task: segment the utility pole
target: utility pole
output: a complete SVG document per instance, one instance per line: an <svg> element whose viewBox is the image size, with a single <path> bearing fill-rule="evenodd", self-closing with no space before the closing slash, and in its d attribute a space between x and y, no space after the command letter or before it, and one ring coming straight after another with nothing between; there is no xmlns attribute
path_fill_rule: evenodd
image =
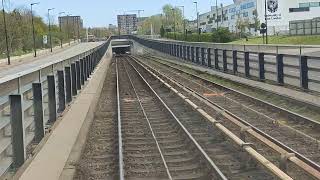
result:
<svg viewBox="0 0 320 180"><path fill-rule="evenodd" d="M267 12L267 1L265 0L265 17L266 31L266 39L265 40L267 45L268 43L268 25Z"/></svg>
<svg viewBox="0 0 320 180"><path fill-rule="evenodd" d="M196 8L197 23L197 27L198 41L200 41L200 37L199 24L199 17L198 6L198 2L196 1L192 2L195 4Z"/></svg>
<svg viewBox="0 0 320 180"><path fill-rule="evenodd" d="M50 11L55 9L56 8L51 8L49 9L48 10L48 16L49 28L48 26L49 30L49 34L50 46L50 52L53 52L52 45L52 39L51 30L50 15Z"/></svg>
<svg viewBox="0 0 320 180"><path fill-rule="evenodd" d="M218 4L217 0L216 1L216 30L218 30L218 25L219 27L218 22L218 13L219 15L218 10Z"/></svg>
<svg viewBox="0 0 320 180"><path fill-rule="evenodd" d="M3 10L2 8L3 12L3 19L4 23L5 35L6 44L7 58L7 64L9 65L11 64L10 59L10 54L8 40L8 34L7 30L6 19L4 5L4 0L2 0L2 4Z"/></svg>
<svg viewBox="0 0 320 180"><path fill-rule="evenodd" d="M175 8L170 9L173 11L174 21L174 27L173 25L174 33L174 38L176 41L176 21L175 12Z"/></svg>
<svg viewBox="0 0 320 180"><path fill-rule="evenodd" d="M67 36L69 43L69 47L71 45L70 40L70 36L69 23L69 17L73 14L67 14Z"/></svg>
<svg viewBox="0 0 320 180"><path fill-rule="evenodd" d="M38 56L37 55L36 48L36 42L35 31L34 24L33 9L33 5L36 5L40 3L38 1L37 3L33 3L29 4L31 5L31 12L32 26L33 39L34 51L34 57Z"/></svg>
<svg viewBox="0 0 320 180"><path fill-rule="evenodd" d="M186 26L185 17L185 13L184 6L179 6L177 7L181 7L183 11L183 26L184 36L185 41L186 39Z"/></svg>
<svg viewBox="0 0 320 180"><path fill-rule="evenodd" d="M61 17L60 15L66 13L64 12L60 12L59 15L59 21L60 35L61 35L60 40L60 45L62 49L63 45L63 41L62 38L63 40L62 35L62 30Z"/></svg>
<svg viewBox="0 0 320 180"><path fill-rule="evenodd" d="M80 26L81 20L79 15L77 19L78 21L77 20L78 25L77 23L78 27L78 41L81 42L80 37Z"/></svg>

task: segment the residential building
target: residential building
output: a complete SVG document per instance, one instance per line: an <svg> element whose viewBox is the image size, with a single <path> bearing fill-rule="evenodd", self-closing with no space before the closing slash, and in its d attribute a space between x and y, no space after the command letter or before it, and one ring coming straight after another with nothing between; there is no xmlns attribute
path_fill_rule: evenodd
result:
<svg viewBox="0 0 320 180"><path fill-rule="evenodd" d="M59 18L59 25L64 32L68 32L67 33L70 38L75 38L73 39L80 38L80 33L82 28L83 30L83 21L81 17L82 16L62 16L60 17Z"/></svg>
<svg viewBox="0 0 320 180"><path fill-rule="evenodd" d="M135 14L127 14L123 15L119 15L117 16L118 24L118 29L121 34L135 34L137 30L137 15Z"/></svg>

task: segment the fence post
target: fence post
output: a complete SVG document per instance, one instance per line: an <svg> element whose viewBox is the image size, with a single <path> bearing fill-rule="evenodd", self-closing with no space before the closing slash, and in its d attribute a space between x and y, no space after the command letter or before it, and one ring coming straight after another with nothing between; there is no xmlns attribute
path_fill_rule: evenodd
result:
<svg viewBox="0 0 320 180"><path fill-rule="evenodd" d="M201 48L201 59L202 65L205 65L205 48Z"/></svg>
<svg viewBox="0 0 320 180"><path fill-rule="evenodd" d="M227 51L225 50L223 50L223 71L226 72L227 70Z"/></svg>
<svg viewBox="0 0 320 180"><path fill-rule="evenodd" d="M281 85L285 84L284 83L284 79L283 64L283 54L277 54L276 58L277 72L277 82Z"/></svg>
<svg viewBox="0 0 320 180"><path fill-rule="evenodd" d="M47 76L48 88L48 99L49 115L49 123L53 123L55 122L57 117L56 106L56 96L55 83L55 79L54 75L49 75Z"/></svg>
<svg viewBox="0 0 320 180"><path fill-rule="evenodd" d="M212 67L211 58L211 48L209 48L207 49L207 53L208 67L212 68L210 67Z"/></svg>
<svg viewBox="0 0 320 180"><path fill-rule="evenodd" d="M259 79L260 81L264 81L265 79L265 74L264 59L264 53L260 52L259 54L258 52L259 63L258 61L259 65Z"/></svg>
<svg viewBox="0 0 320 180"><path fill-rule="evenodd" d="M220 69L219 66L218 52L218 49L216 48L214 49L215 63L215 69Z"/></svg>
<svg viewBox="0 0 320 180"><path fill-rule="evenodd" d="M200 63L199 58L199 47L196 47L196 64L199 64Z"/></svg>
<svg viewBox="0 0 320 180"><path fill-rule="evenodd" d="M63 112L65 109L65 93L64 76L64 71L60 70L57 71L58 79L58 95L59 103L58 112Z"/></svg>
<svg viewBox="0 0 320 180"><path fill-rule="evenodd" d="M187 46L187 60L190 61L191 61L190 52L190 46Z"/></svg>
<svg viewBox="0 0 320 180"><path fill-rule="evenodd" d="M250 56L249 52L244 52L244 59L245 71L245 75L246 77L250 77L250 69L249 58L249 54Z"/></svg>
<svg viewBox="0 0 320 180"><path fill-rule="evenodd" d="M194 61L194 47L191 47L191 59L193 63Z"/></svg>
<svg viewBox="0 0 320 180"><path fill-rule="evenodd" d="M237 50L233 50L232 52L233 62L233 74L236 74L238 70L237 55Z"/></svg>
<svg viewBox="0 0 320 180"><path fill-rule="evenodd" d="M77 90L81 90L81 70L80 61L76 61L76 84Z"/></svg>
<svg viewBox="0 0 320 180"><path fill-rule="evenodd" d="M66 102L69 103L72 101L72 92L71 77L71 71L70 67L65 67L65 78L66 94Z"/></svg>
<svg viewBox="0 0 320 180"><path fill-rule="evenodd" d="M80 75L81 85L84 85L84 59L80 59Z"/></svg>
<svg viewBox="0 0 320 180"><path fill-rule="evenodd" d="M24 137L25 131L23 127L24 120L23 116L22 101L22 97L19 93L19 95L11 95L9 96L10 104L10 114L12 138L12 142L13 160L13 164L14 168L18 168L22 166L25 160L26 153L25 150L24 141Z"/></svg>
<svg viewBox="0 0 320 180"><path fill-rule="evenodd" d="M300 85L303 89L307 89L309 88L308 85L308 62L307 64L308 57L306 56L300 56L300 62L299 60L300 68Z"/></svg>
<svg viewBox="0 0 320 180"><path fill-rule="evenodd" d="M71 81L72 94L73 96L77 95L77 91L76 82L77 78L76 80L76 65L75 63L71 63L71 78L72 76Z"/></svg>
<svg viewBox="0 0 320 180"><path fill-rule="evenodd" d="M42 87L41 83L34 83L32 84L33 96L33 108L34 112L35 130L35 140L38 144L41 141L44 136L45 132L44 128L43 115L43 106L42 91Z"/></svg>

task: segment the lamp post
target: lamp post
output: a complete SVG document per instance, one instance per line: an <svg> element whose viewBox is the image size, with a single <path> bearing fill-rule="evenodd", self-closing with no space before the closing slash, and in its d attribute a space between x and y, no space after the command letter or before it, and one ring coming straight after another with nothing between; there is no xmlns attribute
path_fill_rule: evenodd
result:
<svg viewBox="0 0 320 180"><path fill-rule="evenodd" d="M62 40L63 42L62 38L63 40L62 35L62 29L61 18L61 14L65 14L65 12L59 12L59 21L60 35L61 36L60 39L60 45L62 49L63 45L63 43Z"/></svg>
<svg viewBox="0 0 320 180"><path fill-rule="evenodd" d="M52 38L51 31L50 16L50 11L55 9L56 8L52 8L48 9L48 18L49 28L48 26L49 30L49 34L50 46L50 52L52 52L53 51L52 46Z"/></svg>
<svg viewBox="0 0 320 180"><path fill-rule="evenodd" d="M34 25L33 10L33 5L36 5L40 3L38 2L36 3L32 3L30 4L31 8L31 12L32 26L33 40L34 57L38 56L37 55L36 48L36 43L35 30Z"/></svg>
<svg viewBox="0 0 320 180"><path fill-rule="evenodd" d="M183 26L184 36L185 41L186 39L186 26L185 17L185 13L184 6L177 6L181 8L182 8L183 12Z"/></svg>
<svg viewBox="0 0 320 180"><path fill-rule="evenodd" d="M7 30L6 19L4 5L4 0L2 0L2 4L3 10L2 8L3 14L3 18L4 24L5 34L6 46L7 60L8 58L7 62L9 66L11 64L10 59L10 54L8 42L8 34Z"/></svg>
<svg viewBox="0 0 320 180"><path fill-rule="evenodd" d="M170 9L173 11L174 21L174 27L173 25L174 33L174 38L176 41L176 21L175 12L175 8Z"/></svg>
<svg viewBox="0 0 320 180"><path fill-rule="evenodd" d="M268 25L267 12L267 0L265 0L265 18L266 32L266 44L268 44Z"/></svg>
<svg viewBox="0 0 320 180"><path fill-rule="evenodd" d="M69 43L69 47L71 45L70 41L70 37L69 34L70 36L69 27L69 16L73 15L71 14L67 14L67 36Z"/></svg>
<svg viewBox="0 0 320 180"><path fill-rule="evenodd" d="M192 2L195 4L196 8L197 23L197 27L198 41L200 41L200 37L199 26L199 17L198 6L198 2L196 1Z"/></svg>

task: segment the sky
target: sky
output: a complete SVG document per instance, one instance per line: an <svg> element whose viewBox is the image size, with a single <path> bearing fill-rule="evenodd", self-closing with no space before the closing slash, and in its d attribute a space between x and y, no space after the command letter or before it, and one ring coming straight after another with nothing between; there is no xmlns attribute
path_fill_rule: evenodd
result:
<svg viewBox="0 0 320 180"><path fill-rule="evenodd" d="M55 21L57 24L57 19L59 12L65 12L74 15L80 15L84 22L84 27L105 27L111 24L117 24L117 15L123 14L127 11L138 10L145 10L141 14L141 16L150 16L156 14L162 13L162 7L166 4L170 4L174 6L185 6L185 14L186 18L191 19L196 19L196 13L195 6L193 3L194 0L5 0L6 2L5 8L9 10L17 7L21 7L30 8L30 3L37 2L41 4L34 6L34 12L38 15L44 17L47 21L47 8L56 8L52 13L56 20ZM216 4L216 0L198 0L198 9L200 13L208 12L211 6ZM222 3L225 5L231 4L234 0L218 0L218 4Z"/></svg>

